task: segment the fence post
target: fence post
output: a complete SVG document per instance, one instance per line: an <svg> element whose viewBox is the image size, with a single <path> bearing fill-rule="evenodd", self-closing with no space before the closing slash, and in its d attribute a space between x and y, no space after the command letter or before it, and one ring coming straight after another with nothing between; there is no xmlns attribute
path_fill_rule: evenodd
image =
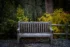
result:
<svg viewBox="0 0 70 47"><path fill-rule="evenodd" d="M68 24L66 24L65 27L66 39L68 39Z"/></svg>

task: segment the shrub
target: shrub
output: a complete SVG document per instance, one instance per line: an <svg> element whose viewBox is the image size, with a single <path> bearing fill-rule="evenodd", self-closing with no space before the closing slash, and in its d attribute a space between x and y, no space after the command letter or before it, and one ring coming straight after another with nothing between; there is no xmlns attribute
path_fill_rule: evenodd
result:
<svg viewBox="0 0 70 47"><path fill-rule="evenodd" d="M38 21L42 21L46 22L51 21L53 25L54 24L70 24L70 19L69 21L70 17L70 14L64 12L63 9L57 9L51 14L45 13L44 15L38 18ZM55 26L57 27L53 26L52 29L53 27L54 32L63 32L65 27L63 26L64 27Z"/></svg>
<svg viewBox="0 0 70 47"><path fill-rule="evenodd" d="M53 21L51 21L55 24L64 24L69 23L69 17L70 19L69 14L66 13L62 10L64 9L56 9L53 14Z"/></svg>
<svg viewBox="0 0 70 47"><path fill-rule="evenodd" d="M17 9L17 14L16 14L18 21L28 21L30 19L28 17L24 15L24 11L22 7L19 5Z"/></svg>
<svg viewBox="0 0 70 47"><path fill-rule="evenodd" d="M46 13L43 15L39 18L38 17L38 21L40 21L47 22L52 21L52 17L51 14Z"/></svg>

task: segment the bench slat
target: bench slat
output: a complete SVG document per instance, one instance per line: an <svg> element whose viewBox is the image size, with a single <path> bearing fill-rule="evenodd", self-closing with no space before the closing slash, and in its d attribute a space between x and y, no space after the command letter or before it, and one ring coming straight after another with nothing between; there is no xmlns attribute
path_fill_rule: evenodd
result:
<svg viewBox="0 0 70 47"><path fill-rule="evenodd" d="M49 23L40 23L36 22L38 23L20 23L20 32L25 33L30 33L28 32L33 33L41 33L46 32L44 33L50 32L49 25Z"/></svg>
<svg viewBox="0 0 70 47"><path fill-rule="evenodd" d="M49 37L53 34L49 33L19 33L18 35L21 37Z"/></svg>

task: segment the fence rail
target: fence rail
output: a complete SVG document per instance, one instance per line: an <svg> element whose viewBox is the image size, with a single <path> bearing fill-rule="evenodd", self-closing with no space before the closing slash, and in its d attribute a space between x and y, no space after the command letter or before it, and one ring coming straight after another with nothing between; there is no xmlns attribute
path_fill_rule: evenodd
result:
<svg viewBox="0 0 70 47"><path fill-rule="evenodd" d="M53 24L50 26L62 26L60 27L64 26L65 28L65 33L52 33L55 35L66 35L66 39L68 39L68 35L70 35L70 33L67 32L69 31L68 28L70 25L66 24L67 25L63 24Z"/></svg>
<svg viewBox="0 0 70 47"><path fill-rule="evenodd" d="M60 24L52 24L52 26L70 26L70 25Z"/></svg>

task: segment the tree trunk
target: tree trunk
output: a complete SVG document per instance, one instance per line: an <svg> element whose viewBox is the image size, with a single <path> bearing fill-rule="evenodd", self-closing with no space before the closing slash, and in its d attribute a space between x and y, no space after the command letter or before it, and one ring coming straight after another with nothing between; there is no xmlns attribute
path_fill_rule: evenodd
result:
<svg viewBox="0 0 70 47"><path fill-rule="evenodd" d="M51 0L45 0L45 7L46 13L52 13L53 11L53 1Z"/></svg>

